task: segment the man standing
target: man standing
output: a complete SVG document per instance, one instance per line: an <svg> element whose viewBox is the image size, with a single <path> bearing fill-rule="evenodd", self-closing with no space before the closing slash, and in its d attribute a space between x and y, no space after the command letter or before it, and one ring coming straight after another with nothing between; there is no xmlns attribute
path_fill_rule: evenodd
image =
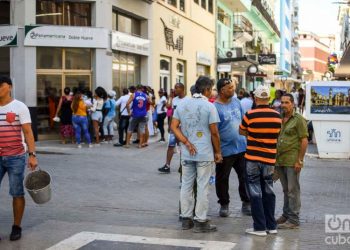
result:
<svg viewBox="0 0 350 250"><path fill-rule="evenodd" d="M238 98L234 97L234 93L236 88L236 81L233 82L229 79L220 79L217 83L217 88L219 96L214 104L218 112L220 120L218 127L220 138L221 150L223 158L223 162L216 165L216 193L218 198L218 202L221 206L219 214L222 217L227 217L229 214L229 205L230 199L229 192L229 178L232 167L234 168L237 174L239 182L239 186L238 189L242 203L242 213L250 216L250 201L246 191L244 174L245 170L245 161L244 156L246 149L246 138L239 134L239 126L243 118L244 114L242 107Z"/></svg>
<svg viewBox="0 0 350 250"><path fill-rule="evenodd" d="M129 124L127 136L126 143L123 147L128 148L130 147L130 140L133 132L137 127L140 134L139 144L138 147L141 148L146 146L144 141L145 137L147 121L146 117L147 115L147 102L149 101L147 95L143 92L143 88L141 84L137 86L137 91L133 94L130 97L126 105L127 111L129 115L130 116L131 116L130 124ZM131 114L131 109L132 108L132 112Z"/></svg>
<svg viewBox="0 0 350 250"><path fill-rule="evenodd" d="M282 216L277 220L278 228L283 229L291 229L298 228L299 224L299 215L301 203L300 200L300 187L299 180L300 172L303 166L303 161L308 143L307 123L303 116L295 112L294 107L294 100L292 94L284 94L282 98L281 106L283 111L282 116L282 128L278 140L277 148L276 171L281 182L284 194L284 203Z"/></svg>
<svg viewBox="0 0 350 250"><path fill-rule="evenodd" d="M171 128L176 137L181 143L182 182L180 199L181 205L182 229L186 230L190 229L194 226L194 232L209 232L216 231L216 226L210 224L207 217L208 209L208 195L209 181L214 165L214 160L218 163L222 161L219 133L216 125L220 121L214 105L208 101L213 85L213 81L207 77L199 77L196 82L196 92L193 97L181 103L176 109L172 121ZM197 182L197 197L196 204L194 203L193 190L195 178ZM194 224L192 219L193 211L194 206L195 208Z"/></svg>
<svg viewBox="0 0 350 250"><path fill-rule="evenodd" d="M9 178L10 195L13 197L13 212L14 220L9 240L14 241L21 238L21 223L25 207L24 190L23 184L26 161L26 147L28 154L28 167L32 170L36 169L37 163L34 139L31 127L31 119L29 111L25 104L11 97L11 92L13 84L10 78L4 76L0 76L0 184L7 171Z"/></svg>
<svg viewBox="0 0 350 250"><path fill-rule="evenodd" d="M277 227L276 221L274 216L276 199L273 189L273 182L272 175L274 171L274 167L276 156L276 148L277 140L281 127L281 121L280 114L276 111L269 108L269 103L270 91L268 87L261 85L254 91L257 108L253 110L248 111L244 117L239 130L240 134L247 136L247 150L245 155L246 163L246 176L251 204L251 210L254 223L253 228L246 229L246 233L261 236L265 236L269 233L273 234L277 233L276 227Z"/></svg>
<svg viewBox="0 0 350 250"><path fill-rule="evenodd" d="M164 166L158 169L159 172L164 173L170 173L170 165L172 158L174 154L174 150L176 146L177 142L176 138L174 134L170 129L168 145L166 160L166 162ZM175 86L175 93L176 97L170 97L169 101L167 104L167 108L171 107L173 111L174 112L179 104L184 101L190 98L186 96L185 97L185 93L184 84L178 82Z"/></svg>
<svg viewBox="0 0 350 250"><path fill-rule="evenodd" d="M129 121L130 117L128 111L126 107L126 105L130 97L130 95L128 89L124 88L123 91L123 96L122 96L117 100L116 105L116 106L120 106L120 117L118 127L119 142L114 144L114 146L119 147L117 146L122 146L125 144L124 139L124 131L127 136L128 125L129 127Z"/></svg>
<svg viewBox="0 0 350 250"><path fill-rule="evenodd" d="M297 92L295 87L293 87L291 91L291 95L293 96L294 100L294 108L295 112L297 110L298 102L298 92Z"/></svg>

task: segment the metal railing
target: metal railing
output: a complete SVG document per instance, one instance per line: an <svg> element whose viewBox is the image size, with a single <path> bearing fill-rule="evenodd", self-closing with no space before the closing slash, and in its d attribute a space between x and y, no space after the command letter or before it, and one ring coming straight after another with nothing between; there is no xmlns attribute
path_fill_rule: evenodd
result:
<svg viewBox="0 0 350 250"><path fill-rule="evenodd" d="M245 17L242 15L236 14L238 15L234 15L234 33L237 32L246 32L250 34L251 35L253 35L253 27L249 20Z"/></svg>

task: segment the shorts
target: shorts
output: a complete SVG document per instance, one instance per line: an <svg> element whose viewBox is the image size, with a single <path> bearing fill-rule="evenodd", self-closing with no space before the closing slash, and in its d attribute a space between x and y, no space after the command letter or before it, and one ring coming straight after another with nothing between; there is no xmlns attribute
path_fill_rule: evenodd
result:
<svg viewBox="0 0 350 250"><path fill-rule="evenodd" d="M103 111L94 111L96 112L92 112L91 117L91 119L95 121L102 122L103 117L102 112Z"/></svg>
<svg viewBox="0 0 350 250"><path fill-rule="evenodd" d="M146 117L131 117L128 129L128 132L132 133L137 127L140 132L140 133L145 134L146 130L145 130L147 122L146 119Z"/></svg>
<svg viewBox="0 0 350 250"><path fill-rule="evenodd" d="M23 185L24 175L26 163L26 156L27 155L23 154L22 155L12 156L0 156L0 185L3 178L7 171L9 179L9 194L13 197L23 197L24 195L24 189Z"/></svg>
<svg viewBox="0 0 350 250"><path fill-rule="evenodd" d="M178 143L179 142L176 137L173 133L169 133L168 140L168 147L175 147Z"/></svg>

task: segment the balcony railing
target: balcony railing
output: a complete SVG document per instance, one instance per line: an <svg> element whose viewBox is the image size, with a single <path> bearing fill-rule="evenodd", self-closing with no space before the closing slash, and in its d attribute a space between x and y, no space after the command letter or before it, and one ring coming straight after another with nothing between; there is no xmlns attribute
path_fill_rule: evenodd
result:
<svg viewBox="0 0 350 250"><path fill-rule="evenodd" d="M263 0L253 0L252 2L252 6L255 6L257 8L264 18L269 24L279 38L280 36L280 32L277 26L274 21L272 16L271 16L266 8L266 7L263 6L262 1Z"/></svg>
<svg viewBox="0 0 350 250"><path fill-rule="evenodd" d="M237 32L246 32L252 36L253 34L253 27L249 20L242 15L234 15L234 33Z"/></svg>

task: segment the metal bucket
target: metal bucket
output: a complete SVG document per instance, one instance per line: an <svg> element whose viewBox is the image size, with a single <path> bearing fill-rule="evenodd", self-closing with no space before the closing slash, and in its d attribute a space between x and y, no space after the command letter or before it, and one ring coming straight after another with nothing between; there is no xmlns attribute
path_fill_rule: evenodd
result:
<svg viewBox="0 0 350 250"><path fill-rule="evenodd" d="M24 185L26 189L32 198L35 203L39 204L43 204L47 202L51 199L51 178L50 174L40 169L36 171L30 173L26 176L24 181Z"/></svg>

